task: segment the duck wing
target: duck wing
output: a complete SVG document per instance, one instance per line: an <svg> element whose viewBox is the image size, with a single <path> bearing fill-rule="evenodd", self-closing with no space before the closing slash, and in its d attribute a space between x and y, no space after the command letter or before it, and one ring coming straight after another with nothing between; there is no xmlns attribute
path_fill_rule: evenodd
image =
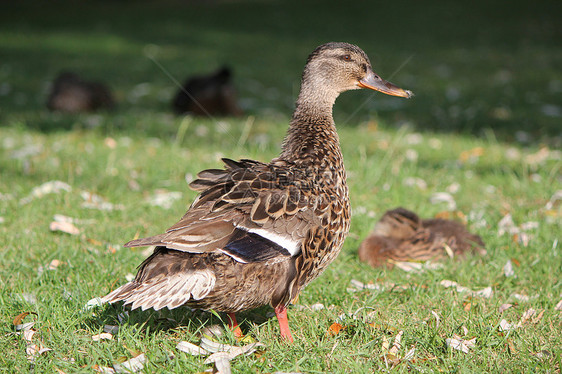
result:
<svg viewBox="0 0 562 374"><path fill-rule="evenodd" d="M154 245L191 253L222 252L243 263L264 261L271 263L282 261L300 254L302 242L312 227L320 223L314 211L319 203L311 196L312 187L310 178L306 178L306 172L284 162L266 164L250 160L235 161L228 159L222 159L226 166L224 170L212 169L200 172L197 179L190 184L191 188L200 193L184 216L164 233L152 237L134 240L124 246L129 247Z"/></svg>

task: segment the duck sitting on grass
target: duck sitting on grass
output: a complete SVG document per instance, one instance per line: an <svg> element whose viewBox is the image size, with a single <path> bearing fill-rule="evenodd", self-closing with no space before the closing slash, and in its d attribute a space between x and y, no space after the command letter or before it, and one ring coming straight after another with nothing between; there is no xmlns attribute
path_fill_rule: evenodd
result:
<svg viewBox="0 0 562 374"><path fill-rule="evenodd" d="M374 267L386 266L392 268L395 261L423 261L441 259L445 257L461 256L466 252L485 253L484 244L480 236L471 233L460 223L451 220L441 219L421 219L412 211L400 207L395 209L387 211L377 223L372 231L359 247L359 259Z"/></svg>

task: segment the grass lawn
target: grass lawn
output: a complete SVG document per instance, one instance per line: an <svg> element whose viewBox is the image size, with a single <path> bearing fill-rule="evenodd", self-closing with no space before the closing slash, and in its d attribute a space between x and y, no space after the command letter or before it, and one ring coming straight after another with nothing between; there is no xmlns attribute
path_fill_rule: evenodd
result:
<svg viewBox="0 0 562 374"><path fill-rule="evenodd" d="M306 56L316 46L331 39L356 43L369 54L378 74L418 94L411 101L365 92L345 93L334 108L347 168L353 209L351 232L338 259L306 289L288 314L296 343L290 346L279 340L278 325L267 307L241 314L242 328L249 340L266 344L255 353L231 360L233 372L425 372L560 372L562 359L562 311L555 308L562 298L562 152L562 71L561 31L558 25L559 2L521 5L479 2L464 10L461 5L432 3L346 4L316 1L289 6L277 1L203 2L90 2L78 5L24 1L6 5L0 15L0 350L0 372L94 372L94 367L109 367L144 352L147 359L143 372L202 372L213 366L175 348L179 340L199 344L201 330L213 324L226 325L225 316L182 309L124 313L120 307L106 306L84 309L86 302L121 285L147 255L144 249L125 249L121 245L134 237L158 234L177 221L196 195L186 185L201 169L220 166L220 157L269 160L278 154L295 98ZM438 214L459 217L486 242L487 255L445 262L444 266L415 272L369 268L358 260L356 248L385 210L401 205L429 218ZM231 63L246 115L241 118L207 119L173 117L168 104L175 88L169 77L149 56L180 82L188 75ZM119 108L108 113L69 115L48 112L44 105L49 81L61 70L74 69L89 78L106 81L116 93ZM73 218L77 235L49 230L57 214ZM14 317L29 312L19 323L34 322L35 336L16 334ZM491 287L489 298L442 286L445 279L476 291ZM112 340L93 341L106 325L119 327ZM31 361L27 338L38 347L51 348ZM466 352L448 347L447 340L457 336L468 347ZM448 192L456 206L433 200L437 192ZM228 333L219 341L242 346ZM352 280L381 287L357 289ZM344 328L332 334L336 322Z"/></svg>

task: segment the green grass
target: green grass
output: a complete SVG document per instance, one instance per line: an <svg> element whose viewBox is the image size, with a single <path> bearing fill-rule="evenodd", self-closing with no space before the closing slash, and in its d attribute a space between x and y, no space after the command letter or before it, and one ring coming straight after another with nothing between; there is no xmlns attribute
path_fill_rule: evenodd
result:
<svg viewBox="0 0 562 374"><path fill-rule="evenodd" d="M107 325L117 325L120 308L107 306L84 312L84 303L113 289L146 257L142 250L119 247L131 238L159 233L175 223L195 196L185 183L201 169L219 166L220 156L269 160L278 154L306 56L316 45L329 40L348 40L366 49L380 74L398 84L418 94L408 101L364 92L345 93L334 107L348 173L354 212L350 234L338 259L302 293L297 305L324 304L327 308L317 311L293 307L288 314L296 343L289 346L279 340L277 321L268 317L268 307L241 314L243 332L267 345L260 353L232 360L234 372L375 372L386 370L382 343L404 330L400 357L415 346L414 360L400 362L393 371L456 372L559 372L562 358L562 312L553 309L562 296L561 202L546 210L545 204L561 188L560 117L545 114L544 105L561 108L559 28L555 27L558 2L545 2L531 8L477 4L466 10L455 4L366 5L358 1L341 10L331 3L310 2L297 13L276 2L170 3L87 3L78 9L58 1L48 6L33 2L10 4L0 15L0 84L6 84L0 99L0 318L0 372L92 372L92 365L108 366L141 351L149 358L144 372L202 372L211 365L174 349L180 339L198 344L198 333L207 325L225 323L224 316L189 311L131 312L112 341L95 342L90 339ZM457 182L461 189L453 194L458 210L468 217L468 226L487 243L487 256L447 262L443 268L418 274L370 268L357 260L356 248L385 210L401 205L429 217L446 210L446 204L432 204L429 198ZM157 60L177 79L228 62L234 65L237 85L251 118L225 119L227 126L210 119L186 120L169 115L167 100L174 88L168 77L144 54L148 45L158 45ZM112 84L121 105L112 113L66 116L45 111L45 84L60 70L69 67ZM52 350L38 357L33 365L27 362L24 339L14 334L13 318L23 312L35 312L37 336ZM498 221L510 212L515 223L538 222L526 247L509 235L498 236ZM68 183L73 189L19 203L37 186L52 179ZM74 236L48 230L55 213L77 218L81 234ZM83 208L82 191L95 193L124 208L110 211ZM492 286L492 298L472 298L439 285L444 278L476 290ZM529 307L545 314L504 335L497 330L501 318L515 324ZM169 209L149 205L149 197L161 190L182 192L182 197ZM449 349L444 342L454 334L476 339L476 347L468 354ZM348 292L351 279L403 287ZM141 82L150 82L148 94L133 101L131 92ZM502 268L511 258L517 277L505 278ZM346 326L336 337L326 333L334 321ZM426 189L407 185L410 176L426 181ZM56 270L37 271L55 259L62 261ZM463 154L482 147L482 155L465 160ZM518 141L517 130L529 134L531 141ZM500 314L497 307L508 302L516 305ZM530 296L529 301L515 301L513 293ZM438 328L432 310L441 317ZM548 156L534 163L541 151ZM222 340L234 344L232 335Z"/></svg>

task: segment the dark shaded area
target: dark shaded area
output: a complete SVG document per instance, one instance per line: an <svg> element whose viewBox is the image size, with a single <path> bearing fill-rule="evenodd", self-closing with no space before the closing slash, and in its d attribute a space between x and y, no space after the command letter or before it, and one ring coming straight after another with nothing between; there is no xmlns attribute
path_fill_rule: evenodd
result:
<svg viewBox="0 0 562 374"><path fill-rule="evenodd" d="M467 4L451 2L378 2L358 1L344 4L334 1L236 1L90 2L84 3L27 1L5 4L0 15L0 108L0 124L10 123L12 116L23 118L31 112L44 110L45 87L59 70L74 69L96 80L112 82L121 111L168 111L172 93L177 88L169 77L184 77L229 64L237 73L235 84L242 98L244 112L261 114L272 110L290 116L306 56L318 45L331 40L356 43L368 53L377 72L384 78L416 93L414 100L404 101L364 93L343 95L334 110L338 124L352 124L375 118L387 123L408 123L421 129L481 134L492 128L498 140L552 141L561 134L562 104L562 30L559 26L562 3L558 1L520 2L490 2L482 0ZM49 129L47 119L42 128Z"/></svg>

